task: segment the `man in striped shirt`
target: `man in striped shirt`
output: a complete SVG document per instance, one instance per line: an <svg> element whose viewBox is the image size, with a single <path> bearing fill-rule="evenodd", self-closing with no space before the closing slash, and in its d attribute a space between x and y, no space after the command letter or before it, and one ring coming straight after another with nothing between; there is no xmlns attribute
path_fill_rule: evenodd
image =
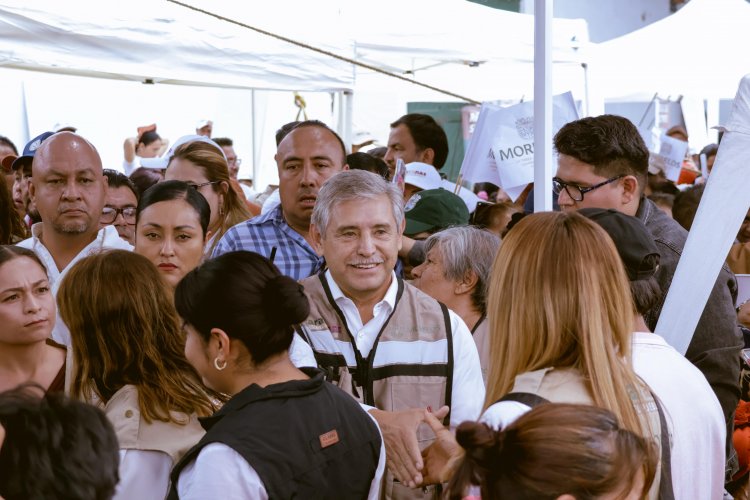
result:
<svg viewBox="0 0 750 500"><path fill-rule="evenodd" d="M312 247L309 232L310 220L319 188L329 177L349 168L346 164L346 152L342 139L321 121L309 120L297 124L279 144L276 156L279 178L280 205L268 212L233 227L225 234L214 250L213 257L232 251L243 250L256 252L272 260L282 273L297 280L305 278L315 273L321 267L322 259Z"/></svg>

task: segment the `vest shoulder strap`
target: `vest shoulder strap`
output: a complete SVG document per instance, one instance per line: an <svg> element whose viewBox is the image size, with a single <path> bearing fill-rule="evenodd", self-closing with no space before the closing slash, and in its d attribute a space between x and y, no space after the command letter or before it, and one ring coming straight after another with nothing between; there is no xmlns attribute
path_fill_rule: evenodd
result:
<svg viewBox="0 0 750 500"><path fill-rule="evenodd" d="M441 302L438 302L442 310L445 326L447 345L447 357L448 361L447 366L446 383L445 404L451 408L452 408L452 393L454 364L454 356L453 335L450 318L449 310L446 305ZM450 421L450 409L444 420L444 425L449 425Z"/></svg>
<svg viewBox="0 0 750 500"><path fill-rule="evenodd" d="M512 392L507 394L495 402L496 403L507 401L515 401L533 408L542 404L551 403L548 399L542 397L536 394L527 392Z"/></svg>
<svg viewBox="0 0 750 500"><path fill-rule="evenodd" d="M665 415L661 403L655 394L649 388L649 391L657 407L661 430L660 429L661 453L661 474L659 488L659 500L674 500L675 498L673 489L671 469L671 452L669 432Z"/></svg>

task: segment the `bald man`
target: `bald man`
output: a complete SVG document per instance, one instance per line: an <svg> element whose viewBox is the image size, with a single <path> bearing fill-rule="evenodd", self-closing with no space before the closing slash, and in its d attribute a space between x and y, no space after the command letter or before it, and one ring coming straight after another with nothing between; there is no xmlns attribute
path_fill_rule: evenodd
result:
<svg viewBox="0 0 750 500"><path fill-rule="evenodd" d="M100 156L94 147L82 137L71 132L61 132L49 137L38 146L34 155L29 194L43 221L32 225L32 236L18 245L34 251L46 266L51 289L55 295L66 272L80 259L105 249L133 249L128 243L121 239L113 225L99 229L99 221L105 201L106 189L106 179L103 174ZM61 344L70 345L70 333L58 315L52 338Z"/></svg>

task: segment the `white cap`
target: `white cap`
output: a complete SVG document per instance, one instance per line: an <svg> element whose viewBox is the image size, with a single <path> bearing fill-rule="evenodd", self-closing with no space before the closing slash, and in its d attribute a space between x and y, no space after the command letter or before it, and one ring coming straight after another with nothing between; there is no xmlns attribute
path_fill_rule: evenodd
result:
<svg viewBox="0 0 750 500"><path fill-rule="evenodd" d="M141 167L161 170L166 169L172 156L174 155L174 151L180 146L187 143L196 141L205 142L212 145L221 153L226 161L226 155L221 147L208 137L193 134L179 137L166 152L161 157L153 158L141 158Z"/></svg>
<svg viewBox="0 0 750 500"><path fill-rule="evenodd" d="M406 165L406 172L404 180L404 183L420 188L424 190L437 189L441 187L441 177L437 170L434 166L420 162L413 162Z"/></svg>
<svg viewBox="0 0 750 500"><path fill-rule="evenodd" d="M208 125L212 125L214 123L210 120L206 119L202 119L198 121L196 125L196 130L198 130Z"/></svg>
<svg viewBox="0 0 750 500"><path fill-rule="evenodd" d="M68 121L63 121L55 124L52 131L56 133L65 130L69 130L73 132L77 132L77 128Z"/></svg>
<svg viewBox="0 0 750 500"><path fill-rule="evenodd" d="M355 133L351 143L354 145L361 145L366 144L368 145L377 142L377 140L370 132L364 131L360 131Z"/></svg>

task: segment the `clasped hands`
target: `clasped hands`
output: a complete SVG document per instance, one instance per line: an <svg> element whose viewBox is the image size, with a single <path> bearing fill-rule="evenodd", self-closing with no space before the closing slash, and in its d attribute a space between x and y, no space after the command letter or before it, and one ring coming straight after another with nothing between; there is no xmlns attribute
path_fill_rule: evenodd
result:
<svg viewBox="0 0 750 500"><path fill-rule="evenodd" d="M445 482L449 480L458 461L463 455L463 451L456 441L452 432L441 423L450 410L446 405L435 412L422 409L413 409L391 412L373 409L369 413L378 421L385 444L387 468L403 484L412 488ZM424 450L420 451L417 435L417 429L421 423L427 423L435 434L435 441Z"/></svg>

